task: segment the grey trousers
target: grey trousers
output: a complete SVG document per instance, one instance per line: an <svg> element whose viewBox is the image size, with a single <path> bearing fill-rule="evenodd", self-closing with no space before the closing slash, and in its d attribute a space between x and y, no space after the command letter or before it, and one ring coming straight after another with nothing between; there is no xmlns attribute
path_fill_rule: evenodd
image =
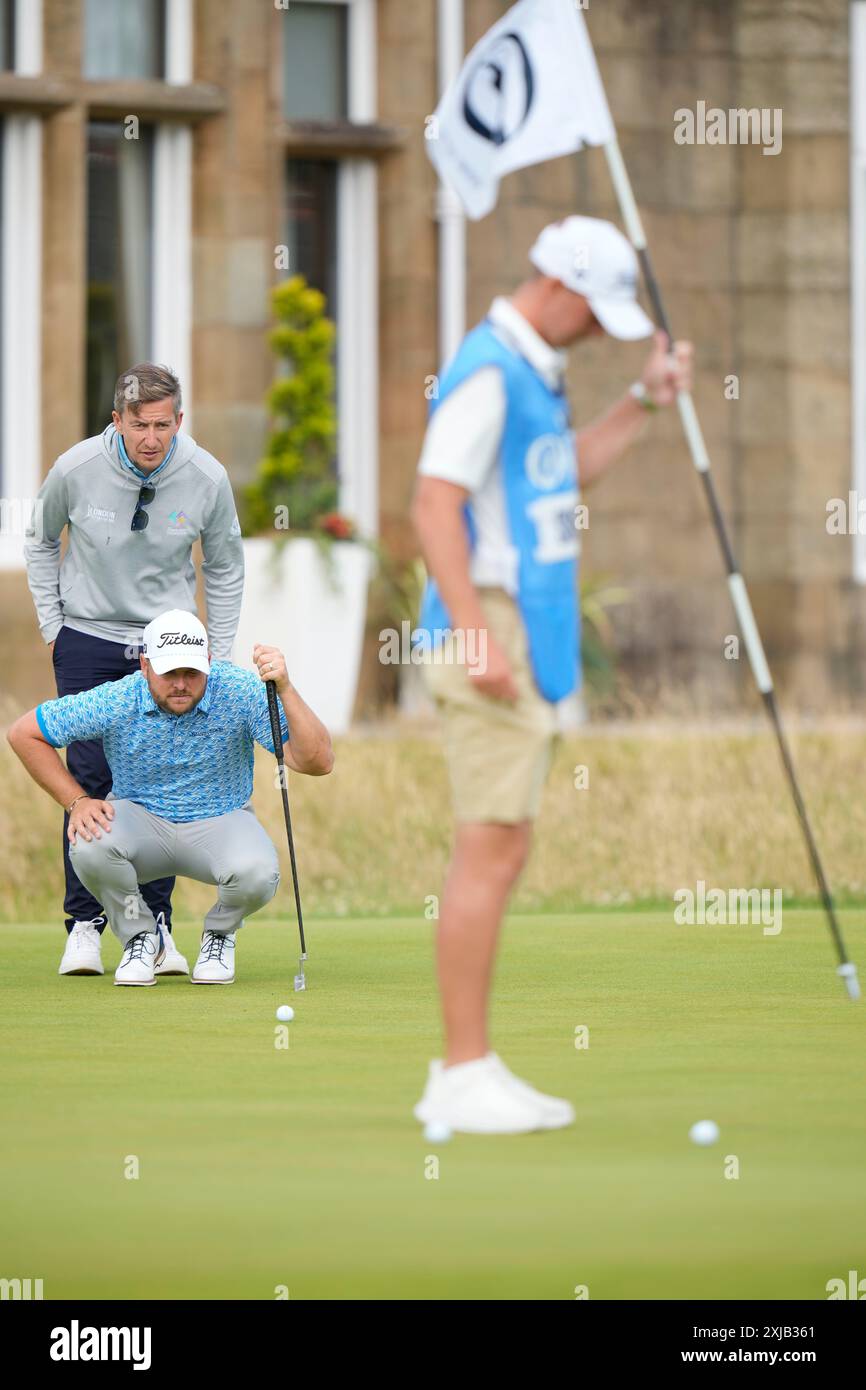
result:
<svg viewBox="0 0 866 1390"><path fill-rule="evenodd" d="M245 916L257 911L274 897L280 880L277 851L249 804L233 812L203 820L175 824L158 817L132 801L108 796L115 812L110 831L88 842L79 837L70 848L70 858L80 880L102 905L111 928L124 946L139 932L157 933L156 920L141 894L139 884L176 874L217 886L217 900L205 918L204 928L224 935L241 927Z"/></svg>

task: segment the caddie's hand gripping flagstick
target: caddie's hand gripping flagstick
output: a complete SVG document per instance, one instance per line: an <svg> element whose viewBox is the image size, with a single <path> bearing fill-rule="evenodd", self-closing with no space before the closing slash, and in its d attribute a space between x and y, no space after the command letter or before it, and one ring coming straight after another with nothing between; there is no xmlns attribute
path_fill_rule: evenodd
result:
<svg viewBox="0 0 866 1390"><path fill-rule="evenodd" d="M828 883L801 793L791 755L782 726L769 667L744 580L738 570L711 473L710 461L691 394L682 390L678 395L678 409L693 462L700 476L727 572L731 597L754 677L774 730L839 961L837 972L842 978L850 997L855 1000L861 997L856 965L848 958ZM603 145L626 230L638 256L657 322L673 343L673 335L650 259L644 232L626 168L616 138Z"/></svg>
<svg viewBox="0 0 866 1390"><path fill-rule="evenodd" d="M294 991L305 990L306 986L304 966L307 956L296 861L287 789L287 775L284 758L281 725L277 701L276 685L274 681L265 681L274 747L276 754L290 857L300 939L301 953L299 963L299 973L294 976Z"/></svg>

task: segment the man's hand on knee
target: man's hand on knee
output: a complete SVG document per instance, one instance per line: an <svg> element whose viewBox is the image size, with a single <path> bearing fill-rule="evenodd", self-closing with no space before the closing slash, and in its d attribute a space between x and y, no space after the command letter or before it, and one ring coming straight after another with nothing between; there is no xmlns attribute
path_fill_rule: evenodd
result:
<svg viewBox="0 0 866 1390"><path fill-rule="evenodd" d="M114 809L109 801L88 797L77 802L70 814L67 834L70 844L75 844L78 834L85 841L101 838L102 829L109 833L111 829L111 821L114 816Z"/></svg>

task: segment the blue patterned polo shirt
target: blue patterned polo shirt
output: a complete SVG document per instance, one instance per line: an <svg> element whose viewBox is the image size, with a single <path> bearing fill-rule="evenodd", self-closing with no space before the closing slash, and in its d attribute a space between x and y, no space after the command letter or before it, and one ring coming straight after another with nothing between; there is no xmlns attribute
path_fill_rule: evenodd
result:
<svg viewBox="0 0 866 1390"><path fill-rule="evenodd" d="M215 817L242 808L252 797L255 741L274 753L265 683L257 675L230 662L214 660L201 702L182 716L166 713L154 702L142 671L82 692L41 703L35 712L43 737L56 749L80 740L101 739L112 776L112 791L115 798L130 800L169 822L187 822ZM284 743L289 737L282 707L278 701Z"/></svg>

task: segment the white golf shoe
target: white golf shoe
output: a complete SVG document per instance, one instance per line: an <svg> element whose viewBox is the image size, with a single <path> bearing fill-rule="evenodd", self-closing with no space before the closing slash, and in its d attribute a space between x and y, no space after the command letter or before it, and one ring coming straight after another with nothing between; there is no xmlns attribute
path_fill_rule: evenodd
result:
<svg viewBox="0 0 866 1390"><path fill-rule="evenodd" d="M220 934L210 930L205 930L202 937L200 952L190 979L192 983L217 984L233 983L235 976L235 933Z"/></svg>
<svg viewBox="0 0 866 1390"><path fill-rule="evenodd" d="M61 975L104 975L104 968L101 959L101 943L97 924L104 925L105 921L104 916L92 920L76 921L68 934L66 945L58 972Z"/></svg>
<svg viewBox="0 0 866 1390"><path fill-rule="evenodd" d="M564 1126L574 1122L575 1114L573 1107L567 1100L542 1093L528 1083L514 1075L495 1051L486 1054L500 1075L516 1094L520 1094L536 1103L546 1114Z"/></svg>
<svg viewBox="0 0 866 1390"><path fill-rule="evenodd" d="M484 1134L514 1134L562 1127L572 1120L564 1111L556 1114L513 1086L490 1055L446 1068L437 1060L431 1061L427 1086L421 1100L414 1108L415 1117L423 1123L442 1124L453 1132Z"/></svg>
<svg viewBox="0 0 866 1390"><path fill-rule="evenodd" d="M160 912L156 917L156 921L161 933L165 954L163 960L155 969L155 975L160 976L185 976L189 974L188 962L178 949L171 932L166 926L164 913Z"/></svg>
<svg viewBox="0 0 866 1390"><path fill-rule="evenodd" d="M155 984L155 967L162 961L164 954L160 934L142 931L130 939L127 944L115 973L115 984L125 986L151 986Z"/></svg>

